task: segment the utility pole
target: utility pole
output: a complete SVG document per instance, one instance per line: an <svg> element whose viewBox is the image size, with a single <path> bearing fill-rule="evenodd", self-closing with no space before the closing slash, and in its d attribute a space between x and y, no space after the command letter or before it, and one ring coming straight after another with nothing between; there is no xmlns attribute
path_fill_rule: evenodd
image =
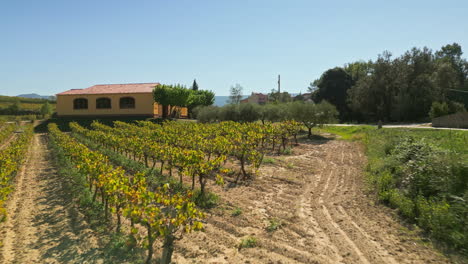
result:
<svg viewBox="0 0 468 264"><path fill-rule="evenodd" d="M280 84L281 78L280 80L280 75L278 75L278 92L277 101L280 102L280 97L281 93L280 88Z"/></svg>
<svg viewBox="0 0 468 264"><path fill-rule="evenodd" d="M280 94L280 75L278 75L278 94Z"/></svg>

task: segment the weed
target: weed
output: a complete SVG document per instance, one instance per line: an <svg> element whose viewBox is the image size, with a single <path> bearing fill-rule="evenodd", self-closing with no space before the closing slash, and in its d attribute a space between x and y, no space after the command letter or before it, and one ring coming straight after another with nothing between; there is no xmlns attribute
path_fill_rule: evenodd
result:
<svg viewBox="0 0 468 264"><path fill-rule="evenodd" d="M239 250L243 248L252 248L257 246L257 241L255 237L253 237L249 236L241 240L239 245L238 248Z"/></svg>
<svg viewBox="0 0 468 264"><path fill-rule="evenodd" d="M281 220L274 218L270 219L269 218L269 223L266 229L268 232L272 232L278 230L280 227L281 229L282 224Z"/></svg>
<svg viewBox="0 0 468 264"><path fill-rule="evenodd" d="M271 157L265 157L263 160L263 164L276 164L277 160Z"/></svg>
<svg viewBox="0 0 468 264"><path fill-rule="evenodd" d="M292 153L292 148L290 147L288 147L282 150L282 154L287 155L291 155Z"/></svg>
<svg viewBox="0 0 468 264"><path fill-rule="evenodd" d="M294 168L294 164L292 163L288 163L287 166L288 169L293 169Z"/></svg>
<svg viewBox="0 0 468 264"><path fill-rule="evenodd" d="M201 194L199 190L196 190L193 196L193 197L195 204L201 208L207 209L215 207L218 203L219 198L216 194L209 192L202 195Z"/></svg>
<svg viewBox="0 0 468 264"><path fill-rule="evenodd" d="M236 208L232 211L231 216L238 216L242 214L242 210L241 209L237 207L238 208Z"/></svg>

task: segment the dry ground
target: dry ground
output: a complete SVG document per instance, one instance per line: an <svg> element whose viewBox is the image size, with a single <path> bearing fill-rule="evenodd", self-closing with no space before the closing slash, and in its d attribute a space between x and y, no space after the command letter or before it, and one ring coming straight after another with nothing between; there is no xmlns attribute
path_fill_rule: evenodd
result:
<svg viewBox="0 0 468 264"><path fill-rule="evenodd" d="M263 165L256 179L248 184L232 188L210 185L209 189L221 197L220 205L207 213L205 231L186 235L176 243L174 259L176 263L416 263L447 263L447 259L428 246L424 245L416 235L412 235L396 219L392 211L380 205L374 205L373 200L365 195L362 172L365 161L363 151L357 143L335 140L316 140L302 143L293 149L292 155L275 157L276 163ZM70 199L62 188L60 179L50 161L50 154L46 147L46 135L35 135L25 164L17 176L16 189L8 203L9 219L1 225L0 232L3 246L0 250L0 263L98 263L103 262L95 235L75 210ZM250 236L257 239L256 247L239 249L240 240ZM265 229L271 220L280 224L278 229L270 232ZM231 215L237 207L243 212L237 216Z"/></svg>
<svg viewBox="0 0 468 264"><path fill-rule="evenodd" d="M175 260L178 263L373 263L447 263L447 259L429 247L424 245L417 236L411 234L398 222L389 209L373 203L372 199L364 194L363 173L365 159L362 148L356 143L337 140L318 140L311 142L305 142L294 148L292 155L278 157L275 164L263 165L257 179L248 185L227 189L214 186L209 187L222 197L221 208L213 209L207 218L206 231L186 235L177 245ZM257 247L238 249L241 239L251 236L257 239ZM281 227L272 233L266 230L271 220L281 223ZM232 216L234 208L240 208L243 212L238 216Z"/></svg>

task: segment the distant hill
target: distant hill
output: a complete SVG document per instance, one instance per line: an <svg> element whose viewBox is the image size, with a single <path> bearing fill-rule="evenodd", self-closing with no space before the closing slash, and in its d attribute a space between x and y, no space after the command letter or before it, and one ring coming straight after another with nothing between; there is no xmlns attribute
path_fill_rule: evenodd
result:
<svg viewBox="0 0 468 264"><path fill-rule="evenodd" d="M30 98L37 99L42 99L55 100L55 97L53 96L45 96L34 93L30 94L21 94L16 97Z"/></svg>

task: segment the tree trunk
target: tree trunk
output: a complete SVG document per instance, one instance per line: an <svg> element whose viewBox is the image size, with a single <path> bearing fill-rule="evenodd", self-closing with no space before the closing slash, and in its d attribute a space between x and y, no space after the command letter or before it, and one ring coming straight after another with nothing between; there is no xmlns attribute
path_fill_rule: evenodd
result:
<svg viewBox="0 0 468 264"><path fill-rule="evenodd" d="M146 223L147 227L148 245L148 254L146 262L146 264L151 264L151 262L153 254L153 247L154 239L152 235L150 223Z"/></svg>
<svg viewBox="0 0 468 264"><path fill-rule="evenodd" d="M312 131L311 133L312 127L308 127L308 138L310 139L312 136Z"/></svg>
<svg viewBox="0 0 468 264"><path fill-rule="evenodd" d="M195 186L195 174L192 174L192 188L190 189L194 190Z"/></svg>
<svg viewBox="0 0 468 264"><path fill-rule="evenodd" d="M163 246L163 251L160 263L163 264L170 264L171 262L172 256L174 249L174 243L175 237L171 234L170 234L165 237L165 238Z"/></svg>
<svg viewBox="0 0 468 264"><path fill-rule="evenodd" d="M202 174L199 175L200 191L200 196L202 197L204 196L205 186L204 178Z"/></svg>
<svg viewBox="0 0 468 264"><path fill-rule="evenodd" d="M120 233L121 223L121 217L120 206L117 206L116 210L117 216L117 223L116 232L119 233Z"/></svg>
<svg viewBox="0 0 468 264"><path fill-rule="evenodd" d="M160 173L162 176L163 171L164 163L162 160L161 163Z"/></svg>
<svg viewBox="0 0 468 264"><path fill-rule="evenodd" d="M241 160L240 158L241 167L241 171L243 175L243 179L246 179L247 178L247 174L245 170L245 163L244 156L242 156Z"/></svg>
<svg viewBox="0 0 468 264"><path fill-rule="evenodd" d="M167 118L169 109L169 106L165 105L163 105L162 108L163 112L162 110L162 117L163 119Z"/></svg>

